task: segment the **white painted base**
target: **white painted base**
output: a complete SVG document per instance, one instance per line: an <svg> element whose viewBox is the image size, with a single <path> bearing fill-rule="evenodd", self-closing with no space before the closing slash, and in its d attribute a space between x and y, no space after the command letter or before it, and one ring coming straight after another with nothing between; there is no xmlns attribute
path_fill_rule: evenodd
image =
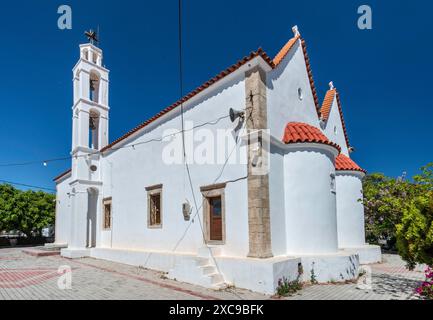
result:
<svg viewBox="0 0 433 320"><path fill-rule="evenodd" d="M304 269L303 280L307 282L314 280L319 283L340 282L357 279L359 275L359 268L360 264L359 257L356 253L347 253L343 251L339 251L337 254L309 255L301 256L302 264Z"/></svg>
<svg viewBox="0 0 433 320"><path fill-rule="evenodd" d="M301 258L289 257L278 257L267 259L241 258L224 257L217 257L216 259L218 267L226 282L231 285L253 291L271 295L275 294L279 279L287 278L290 281L296 280L298 276L298 266L301 262Z"/></svg>
<svg viewBox="0 0 433 320"><path fill-rule="evenodd" d="M87 257L91 256L90 255L90 249L72 249L66 248L68 249L61 249L61 256L66 258L73 259L77 259Z"/></svg>
<svg viewBox="0 0 433 320"><path fill-rule="evenodd" d="M368 264L381 263L382 261L382 255L380 246L374 245L365 245L365 246L350 248L344 248L343 251L344 252L355 254L358 254L360 262L361 265Z"/></svg>
<svg viewBox="0 0 433 320"><path fill-rule="evenodd" d="M174 266L178 262L182 260L193 260L196 255L190 254L179 254L168 252L149 251L137 250L121 249L99 248L93 248L91 251L90 256L97 259L102 259L139 267L156 270L164 272L169 272Z"/></svg>
<svg viewBox="0 0 433 320"><path fill-rule="evenodd" d="M267 259L240 258L219 256L217 251L213 251L215 261L208 254L208 250L200 249L198 254L181 254L169 252L154 252L134 250L94 248L90 250L90 257L108 260L131 265L138 266L159 271L166 272L169 278L210 288L219 289L229 284L241 288L266 294L275 294L279 279L286 278L291 281L295 280L298 276L299 265L302 264L303 274L300 281L310 281L313 262L314 266L315 279L320 283L337 282L356 279L358 277L359 259L356 254L342 252L326 255L314 255L298 257L281 256Z"/></svg>

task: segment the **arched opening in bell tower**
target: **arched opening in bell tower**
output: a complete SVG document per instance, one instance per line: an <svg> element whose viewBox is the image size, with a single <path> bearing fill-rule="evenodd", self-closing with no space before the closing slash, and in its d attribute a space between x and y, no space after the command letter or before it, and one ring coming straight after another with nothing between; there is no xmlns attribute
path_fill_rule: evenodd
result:
<svg viewBox="0 0 433 320"><path fill-rule="evenodd" d="M99 136L100 118L100 114L97 110L91 109L89 115L89 147L93 149L98 150L99 148Z"/></svg>
<svg viewBox="0 0 433 320"><path fill-rule="evenodd" d="M92 71L90 74L89 86L90 100L96 103L99 103L100 79L101 78L99 74L95 71Z"/></svg>

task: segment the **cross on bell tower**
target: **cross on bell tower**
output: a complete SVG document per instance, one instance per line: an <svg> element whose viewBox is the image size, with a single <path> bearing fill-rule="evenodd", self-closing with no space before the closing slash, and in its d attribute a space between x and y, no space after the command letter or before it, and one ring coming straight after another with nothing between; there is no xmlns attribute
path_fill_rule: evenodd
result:
<svg viewBox="0 0 433 320"><path fill-rule="evenodd" d="M91 44L94 45L99 42L98 35L94 30L90 29L90 30L85 32L85 34Z"/></svg>

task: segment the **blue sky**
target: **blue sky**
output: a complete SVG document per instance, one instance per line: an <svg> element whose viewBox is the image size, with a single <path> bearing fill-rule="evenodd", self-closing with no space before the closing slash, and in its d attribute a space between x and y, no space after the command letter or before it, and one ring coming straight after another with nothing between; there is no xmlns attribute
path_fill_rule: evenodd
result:
<svg viewBox="0 0 433 320"><path fill-rule="evenodd" d="M432 125L433 117L433 105L431 95L433 63L433 20L431 16L433 5L430 1L274 1L237 0L209 1L189 0L184 2L184 66L185 92L193 89L253 50L261 47L273 57L292 35L291 28L296 23L306 41L319 97L322 102L329 81L333 80L340 92L350 140L357 151L352 157L369 172L382 172L396 177L406 170L411 177L423 165L433 161ZM0 3L0 34L2 45L0 52L0 139L1 145L0 164L69 156L71 140L72 69L78 58L78 44L85 42L83 31L100 25L106 67L111 70L110 117L110 137L112 141L179 98L177 35L177 1L95 1L27 1ZM52 178L69 167L68 160L45 167L41 164L31 166L0 168L0 179L53 188ZM62 4L71 5L73 12L73 29L62 31L57 28L57 8ZM369 4L373 11L373 29L360 31L357 27L357 8L363 4Z"/></svg>

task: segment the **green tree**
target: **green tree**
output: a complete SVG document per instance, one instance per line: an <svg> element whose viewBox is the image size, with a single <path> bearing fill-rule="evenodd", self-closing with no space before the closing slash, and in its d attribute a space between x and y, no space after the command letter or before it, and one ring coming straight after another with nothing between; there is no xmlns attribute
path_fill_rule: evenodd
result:
<svg viewBox="0 0 433 320"><path fill-rule="evenodd" d="M13 218L10 213L13 207L13 200L17 194L18 190L13 187L9 185L0 185L0 231L11 231L11 221Z"/></svg>
<svg viewBox="0 0 433 320"><path fill-rule="evenodd" d="M31 237L41 235L41 230L46 227L53 224L55 219L55 196L51 194L40 191L21 191L9 185L0 185L0 229L4 231L11 231L15 230L20 231L28 237Z"/></svg>
<svg viewBox="0 0 433 320"><path fill-rule="evenodd" d="M413 269L417 263L424 263L431 266L433 265L433 193L428 193L430 194L421 195L410 201L410 203L404 210L402 221L397 226L397 246L399 253L406 262L409 268Z"/></svg>
<svg viewBox="0 0 433 320"><path fill-rule="evenodd" d="M363 200L365 211L366 238L369 243L377 243L381 239L387 239L391 245L396 242L396 226L402 220L404 209L408 206L408 201L416 195L420 193L418 186L411 182L401 178L396 179L387 177L379 173L375 173L367 176L364 180L363 190L364 196Z"/></svg>
<svg viewBox="0 0 433 320"><path fill-rule="evenodd" d="M417 263L422 263L433 266L433 163L431 163L422 168L422 173L414 177L419 192L411 199L403 211L403 216L400 223L396 226L397 246L399 253L407 263L409 268L413 269Z"/></svg>

